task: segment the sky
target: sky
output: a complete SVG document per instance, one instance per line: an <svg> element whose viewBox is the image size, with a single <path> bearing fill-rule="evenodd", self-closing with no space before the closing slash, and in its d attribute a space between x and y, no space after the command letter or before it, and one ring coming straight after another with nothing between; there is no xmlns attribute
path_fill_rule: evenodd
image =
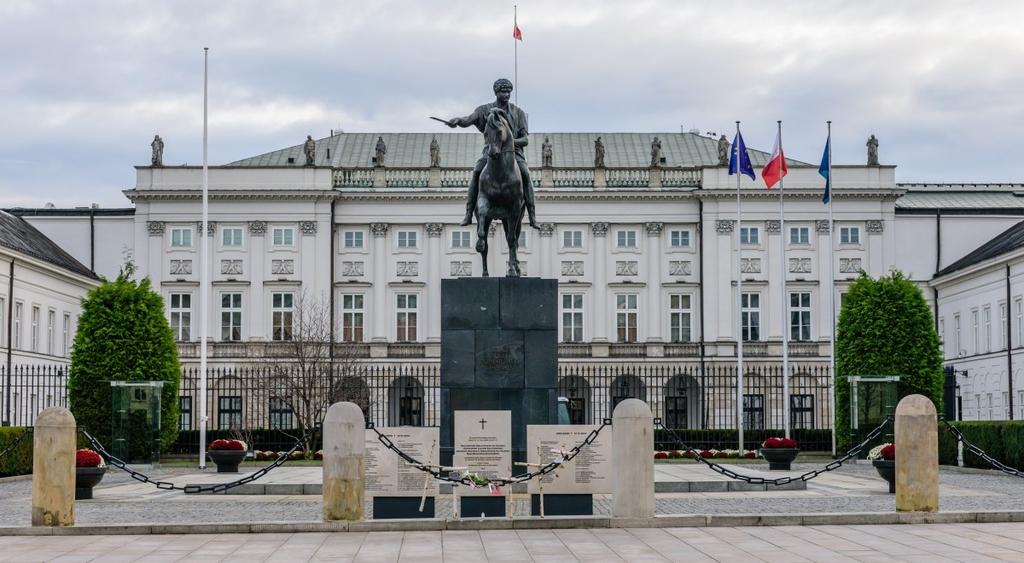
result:
<svg viewBox="0 0 1024 563"><path fill-rule="evenodd" d="M149 164L152 135L159 133L165 142L164 164L201 164L203 47L209 47L209 161L218 165L329 135L331 129L353 132L428 132L448 130L425 117L467 115L478 104L493 100L492 81L513 74L512 1L255 1L190 2L2 0L0 6L0 207L80 206L98 202L103 208L131 206L121 191L135 185L134 166ZM518 20L524 39L518 46L518 98L535 132L713 132L731 135L740 119L748 147L771 150L777 120L783 120L783 145L788 157L817 164L824 144L826 120L832 120L835 164L864 164L867 136L877 135L882 164L896 164L899 182L1024 182L1024 145L1019 139L1024 118L1023 1L838 1L518 0Z"/></svg>

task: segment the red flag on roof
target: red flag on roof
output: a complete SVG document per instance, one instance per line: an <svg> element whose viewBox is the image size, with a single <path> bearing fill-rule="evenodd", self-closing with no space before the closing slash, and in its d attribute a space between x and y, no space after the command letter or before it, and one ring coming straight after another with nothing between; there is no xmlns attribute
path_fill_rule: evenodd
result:
<svg viewBox="0 0 1024 563"><path fill-rule="evenodd" d="M522 33L516 22L514 25L513 35L514 39L521 41L523 40L522 35Z"/></svg>
<svg viewBox="0 0 1024 563"><path fill-rule="evenodd" d="M783 151L781 145L781 133L778 133L776 138L771 157L762 170L762 177L766 185L769 190L787 174L787 168Z"/></svg>

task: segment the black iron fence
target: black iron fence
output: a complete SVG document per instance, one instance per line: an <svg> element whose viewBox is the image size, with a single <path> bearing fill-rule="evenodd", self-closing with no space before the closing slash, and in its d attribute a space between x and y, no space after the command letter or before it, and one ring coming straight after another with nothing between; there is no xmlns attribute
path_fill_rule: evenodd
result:
<svg viewBox="0 0 1024 563"><path fill-rule="evenodd" d="M804 450L825 451L831 450L831 377L827 365L791 363L788 396L784 393L782 367L775 364L745 364L742 393L737 392L736 364L707 364L640 361L633 363L600 364L585 362L559 363L559 394L567 399L571 424L595 424L612 415L615 405L627 398L637 398L647 402L666 427L673 428L691 446L706 449L738 449L738 424L745 428L745 448L754 449L765 437L783 434L787 406L791 433ZM223 437L247 438L257 449L277 451L289 448L301 434L301 428L320 420L327 405L339 400L350 400L362 406L368 420L379 426L438 426L440 422L440 366L436 363L406 363L384 364L361 362L330 371L284 370L275 365L208 369L206 401L208 440ZM66 405L66 367L16 366L12 377L0 371L0 383L12 382L12 425L30 425L36 414L48 405ZM198 452L201 402L199 369L183 368L178 400L180 436L172 451L176 453ZM659 435L658 449L678 449Z"/></svg>
<svg viewBox="0 0 1024 563"><path fill-rule="evenodd" d="M32 426L38 413L50 406L67 406L67 384L68 366L59 364L47 365L14 365L9 375L6 370L6 366L0 366L0 421L7 426Z"/></svg>

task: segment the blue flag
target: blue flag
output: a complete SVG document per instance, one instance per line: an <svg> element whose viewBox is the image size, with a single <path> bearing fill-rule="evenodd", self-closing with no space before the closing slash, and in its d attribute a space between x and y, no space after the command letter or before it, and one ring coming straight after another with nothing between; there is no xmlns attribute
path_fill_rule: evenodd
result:
<svg viewBox="0 0 1024 563"><path fill-rule="evenodd" d="M743 174L747 176L752 180L756 179L754 171L741 134L738 130L733 142L729 166L729 175L739 174Z"/></svg>
<svg viewBox="0 0 1024 563"><path fill-rule="evenodd" d="M822 197L822 202L827 205L830 201L831 184L830 173L830 136L826 142L821 162L819 168L819 174L825 178L825 185Z"/></svg>

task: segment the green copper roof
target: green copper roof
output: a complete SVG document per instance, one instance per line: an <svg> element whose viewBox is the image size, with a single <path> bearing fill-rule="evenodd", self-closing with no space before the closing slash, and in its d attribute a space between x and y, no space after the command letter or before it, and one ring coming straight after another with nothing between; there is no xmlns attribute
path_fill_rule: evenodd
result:
<svg viewBox="0 0 1024 563"><path fill-rule="evenodd" d="M895 204L898 209L944 209L959 208L963 209L980 208L992 209L996 208L1017 209L1024 208L1024 196L1009 192L921 192L909 191L897 200Z"/></svg>
<svg viewBox="0 0 1024 563"><path fill-rule="evenodd" d="M541 165L541 147L545 137L549 137L553 151L553 167L593 168L595 139L600 136L605 147L605 166L610 167L647 167L650 163L650 147L653 137L657 136L662 144L662 155L666 160L665 167L686 167L715 166L718 162L717 139L691 133L531 133L526 155L531 168ZM344 167L371 167L378 136L382 136L387 147L385 162L388 167L429 167L429 145L435 135L441 148L441 167L472 167L481 154L483 143L482 135L475 133L438 132L434 133L340 133L316 141L316 165L321 166ZM232 162L228 166L301 166L306 163L301 143L287 148ZM754 166L763 166L770 154L748 148ZM789 164L804 164L787 158Z"/></svg>

